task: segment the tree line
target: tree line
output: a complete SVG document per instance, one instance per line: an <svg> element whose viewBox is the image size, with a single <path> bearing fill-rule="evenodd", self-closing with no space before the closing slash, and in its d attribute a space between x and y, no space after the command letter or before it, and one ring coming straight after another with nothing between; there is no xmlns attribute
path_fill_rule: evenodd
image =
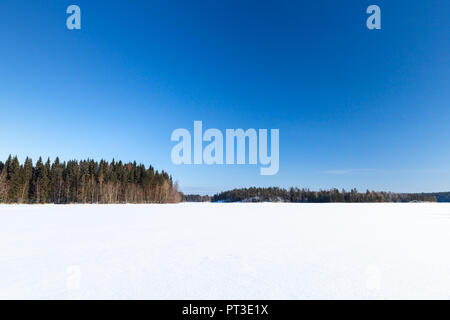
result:
<svg viewBox="0 0 450 320"><path fill-rule="evenodd" d="M184 200L187 202L211 202L211 197L208 195L190 194L184 196Z"/></svg>
<svg viewBox="0 0 450 320"><path fill-rule="evenodd" d="M27 157L24 163L20 163L17 157L9 156L5 163L0 161L0 203L53 203L57 204L72 203L174 203L184 200L184 195L178 191L178 186L165 171L158 172L152 166L146 167L142 164L117 162L113 160L109 162L102 160L98 162L91 159L81 161L73 160L62 163L58 157L52 162L48 158L45 163L41 157L34 165L31 158Z"/></svg>
<svg viewBox="0 0 450 320"><path fill-rule="evenodd" d="M434 194L414 193L397 193L387 192L367 191L363 193L358 192L355 188L349 191L336 189L313 191L307 189L293 188L287 189L275 187L263 188L251 187L253 188L243 188L222 192L215 195L211 198L211 202L284 202L307 203L347 202L408 202L419 201L436 202L436 197Z"/></svg>

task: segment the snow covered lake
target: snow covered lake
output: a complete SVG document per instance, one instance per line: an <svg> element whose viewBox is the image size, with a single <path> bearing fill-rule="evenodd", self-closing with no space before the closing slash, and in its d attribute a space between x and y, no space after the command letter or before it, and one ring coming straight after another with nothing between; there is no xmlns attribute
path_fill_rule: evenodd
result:
<svg viewBox="0 0 450 320"><path fill-rule="evenodd" d="M401 204L237 204L185 203L170 205L0 205L0 298L43 299L332 299L450 298L450 204L421 203Z"/></svg>

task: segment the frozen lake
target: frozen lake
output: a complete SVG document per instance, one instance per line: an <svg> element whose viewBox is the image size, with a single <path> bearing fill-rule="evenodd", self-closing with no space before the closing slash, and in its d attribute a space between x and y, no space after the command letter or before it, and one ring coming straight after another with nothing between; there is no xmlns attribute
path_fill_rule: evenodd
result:
<svg viewBox="0 0 450 320"><path fill-rule="evenodd" d="M0 298L79 299L344 299L450 298L450 204L422 203L399 204L239 204L184 203L172 205L0 205Z"/></svg>

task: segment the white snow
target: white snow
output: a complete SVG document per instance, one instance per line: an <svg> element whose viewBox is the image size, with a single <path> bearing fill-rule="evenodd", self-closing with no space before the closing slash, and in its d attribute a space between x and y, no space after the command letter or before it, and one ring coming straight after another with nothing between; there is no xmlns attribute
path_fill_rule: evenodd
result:
<svg viewBox="0 0 450 320"><path fill-rule="evenodd" d="M377 299L450 298L450 204L413 203L409 204L283 204L279 203L243 204L184 203L175 205L0 205L0 298L42 299L322 299L373 298Z"/></svg>

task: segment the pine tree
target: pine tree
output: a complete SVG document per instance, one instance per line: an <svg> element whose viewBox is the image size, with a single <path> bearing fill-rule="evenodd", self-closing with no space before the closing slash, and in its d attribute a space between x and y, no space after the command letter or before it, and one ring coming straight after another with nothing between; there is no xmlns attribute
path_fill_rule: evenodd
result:
<svg viewBox="0 0 450 320"><path fill-rule="evenodd" d="M18 202L20 193L21 181L20 172L21 170L19 162L17 156L15 156L10 162L9 160L9 165L7 168L7 178L9 181L8 203L13 203Z"/></svg>
<svg viewBox="0 0 450 320"><path fill-rule="evenodd" d="M8 192L8 187L7 174L6 165L1 162L0 163L0 203L2 203L7 202Z"/></svg>
<svg viewBox="0 0 450 320"><path fill-rule="evenodd" d="M29 203L30 201L30 187L33 174L33 166L32 159L31 159L27 157L24 163L24 164L21 176L21 193L20 202L23 203Z"/></svg>

